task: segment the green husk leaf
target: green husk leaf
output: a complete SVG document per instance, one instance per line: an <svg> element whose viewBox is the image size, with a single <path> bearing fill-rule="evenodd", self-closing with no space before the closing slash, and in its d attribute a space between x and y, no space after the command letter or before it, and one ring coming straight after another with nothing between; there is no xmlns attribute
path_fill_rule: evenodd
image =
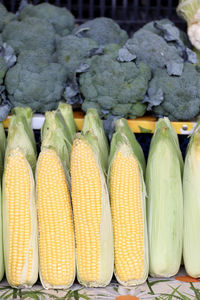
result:
<svg viewBox="0 0 200 300"><path fill-rule="evenodd" d="M116 132L120 132L126 137L129 142L134 154L140 163L141 166L143 170L143 172L145 175L146 163L143 151L134 134L131 130L126 119L122 118L123 119L118 119L115 123L115 128Z"/></svg>
<svg viewBox="0 0 200 300"><path fill-rule="evenodd" d="M2 123L0 121L0 175L1 177L3 172L4 166L4 158L5 154L6 142L6 137L4 128Z"/></svg>
<svg viewBox="0 0 200 300"><path fill-rule="evenodd" d="M82 131L83 135L87 135L85 134L89 131L94 134L93 135L97 137L97 140L99 148L101 159L103 166L103 168L106 172L108 167L108 162L109 148L107 139L105 133L102 120L100 118L98 113L96 109L91 108L89 109L88 109L86 114L84 118L84 122L83 124Z"/></svg>
<svg viewBox="0 0 200 300"><path fill-rule="evenodd" d="M67 130L67 134L69 142L72 144L76 133L77 132L77 128L75 123L73 113L72 106L68 104L61 102L60 101L58 108L58 110L61 114L63 118L66 125Z"/></svg>
<svg viewBox="0 0 200 300"><path fill-rule="evenodd" d="M182 181L181 179L182 175L181 169L183 165L178 152L178 145L175 136L166 119L160 119L156 124L154 135L151 142L146 172L146 184L148 200L147 203L147 217L149 244L150 266L150 274L155 277L169 277L175 275L178 271L180 266L182 255L183 218L183 204Z"/></svg>
<svg viewBox="0 0 200 300"><path fill-rule="evenodd" d="M190 24L194 23L198 21L195 16L200 9L200 4L199 0L179 0L179 4L177 8L177 11L178 15L185 19L185 21L189 24Z"/></svg>
<svg viewBox="0 0 200 300"><path fill-rule="evenodd" d="M12 115L10 119L10 123L8 131L7 144L5 158L5 163L10 151L11 151L17 148L18 148L22 151L30 165L34 175L36 164L37 155L36 152L36 145L33 131L31 127L31 118L32 114L30 114L30 109L24 108L18 108L18 112L16 114Z"/></svg>
<svg viewBox="0 0 200 300"><path fill-rule="evenodd" d="M160 137L160 131L162 131L164 136L165 135L169 138L174 145L175 146L175 150L177 154L179 160L181 171L182 174L184 165L181 151L180 149L178 137L176 132L172 126L171 123L167 117L165 117L160 119L159 119L157 123L156 124L155 132L151 141L151 144L153 144L154 140L156 140L159 135Z"/></svg>
<svg viewBox="0 0 200 300"><path fill-rule="evenodd" d="M29 107L23 107L25 108L19 107L14 107L12 111L13 114L22 118L25 118L27 123L28 123L27 130L33 146L35 149L36 152L36 145L35 140L34 133L32 129L32 124L33 112L31 108Z"/></svg>
<svg viewBox="0 0 200 300"><path fill-rule="evenodd" d="M68 139L68 136L65 123L61 114L57 111L52 111L50 112L46 112L45 115L45 121L41 130L42 141L41 150L48 148L55 150L61 161L63 165L65 171L67 175L69 175L69 171L70 155L72 145L71 144Z"/></svg>
<svg viewBox="0 0 200 300"><path fill-rule="evenodd" d="M193 133L190 138L189 144L188 144L185 162L183 178L184 209L184 227L183 250L183 256L186 272L191 276L196 278L200 277L200 263L198 258L200 251L200 240L198 239L200 222L199 213L200 215L200 150L200 121L198 121Z"/></svg>

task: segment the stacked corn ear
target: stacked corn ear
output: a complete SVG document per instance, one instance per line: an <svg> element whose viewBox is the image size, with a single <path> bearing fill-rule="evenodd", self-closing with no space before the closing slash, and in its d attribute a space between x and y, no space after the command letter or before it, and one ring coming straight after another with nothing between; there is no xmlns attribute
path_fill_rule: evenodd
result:
<svg viewBox="0 0 200 300"><path fill-rule="evenodd" d="M37 229L37 219L35 199L35 190L34 173L36 161L36 148L33 133L31 127L32 111L28 108L18 108L14 113L10 120L8 135L3 178L3 192L2 196L3 200L3 236L4 254L6 274L7 279L10 285L17 288L26 287L31 287L36 281L38 277L38 252Z"/></svg>
<svg viewBox="0 0 200 300"><path fill-rule="evenodd" d="M69 142L66 135L65 127L61 125L61 115L56 111L51 112L47 112L45 122L43 128L48 128L43 136L41 150L37 163L36 176L37 205L39 236L39 257L40 267L39 269L40 279L44 288L54 288L58 289L63 288L68 288L73 284L75 276L75 244L71 203L69 185Z"/></svg>
<svg viewBox="0 0 200 300"><path fill-rule="evenodd" d="M99 147L98 134L94 135L94 130L89 130L84 134L77 134L72 147L70 169L71 173L72 195L73 212L74 216L76 248L77 273L78 281L83 285L89 287L102 287L108 285L111 280L113 273L113 239L112 224L109 198L104 171L102 152Z"/></svg>
<svg viewBox="0 0 200 300"><path fill-rule="evenodd" d="M191 276L196 278L200 276L200 263L199 259L200 249L200 235L199 231L200 219L200 122L198 122L196 127L190 139L187 150L184 169L183 180L184 209L184 225L183 248L183 256L185 268L187 273Z"/></svg>
<svg viewBox="0 0 200 300"><path fill-rule="evenodd" d="M143 169L145 166L144 156L138 143L130 129L126 120L121 119L116 122L116 131L112 138L109 162L108 182L109 186L114 237L114 257L115 275L119 283L126 286L136 285L145 282L148 275L149 266L148 251L147 224L146 223L146 191L143 176Z"/></svg>
<svg viewBox="0 0 200 300"><path fill-rule="evenodd" d="M6 138L4 128L2 123L0 123L0 254L1 252L0 259L0 281L2 280L4 273L4 265L3 246L3 240L2 215L2 209L1 190L1 181L3 172L4 164L4 159L6 143Z"/></svg>
<svg viewBox="0 0 200 300"><path fill-rule="evenodd" d="M60 102L58 108L58 110L61 114L64 120L66 127L66 131L69 142L72 144L75 137L76 131L77 133L77 128L74 120L72 106L68 104Z"/></svg>
<svg viewBox="0 0 200 300"><path fill-rule="evenodd" d="M149 155L147 164L146 177L146 185L148 198L147 205L148 234L149 242L150 275L156 277L160 276L164 277L168 277L172 276L178 272L180 266L182 255L183 223L183 204L182 181L182 175L183 163L178 143L177 137L173 128L172 128L168 119L164 118L159 120L156 124L155 132L151 142Z"/></svg>
<svg viewBox="0 0 200 300"><path fill-rule="evenodd" d="M87 110L87 114L85 115L83 124L82 129L82 133L85 134L89 131L93 133L97 138L97 139L99 146L99 150L101 153L102 161L102 165L106 173L107 171L108 165L109 147L107 139L105 133L102 120L100 118L96 109L91 108Z"/></svg>

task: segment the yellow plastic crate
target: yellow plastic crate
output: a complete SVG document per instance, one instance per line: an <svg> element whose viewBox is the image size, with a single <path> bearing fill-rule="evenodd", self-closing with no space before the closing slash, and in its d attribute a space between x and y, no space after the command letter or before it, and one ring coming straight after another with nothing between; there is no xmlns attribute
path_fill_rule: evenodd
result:
<svg viewBox="0 0 200 300"><path fill-rule="evenodd" d="M149 116L145 116L139 118L133 119L129 119L128 122L131 129L134 133L153 133L154 131L155 126L156 118ZM196 124L195 122L172 122L172 125L178 134L182 135L186 135L191 134ZM44 115L40 114L35 114L33 118L32 125L33 129L40 129L44 121ZM78 112L74 112L74 116L76 124L78 128L78 130L81 130L83 122L84 114L83 112L79 111ZM9 124L9 116L3 123L5 128L8 128Z"/></svg>

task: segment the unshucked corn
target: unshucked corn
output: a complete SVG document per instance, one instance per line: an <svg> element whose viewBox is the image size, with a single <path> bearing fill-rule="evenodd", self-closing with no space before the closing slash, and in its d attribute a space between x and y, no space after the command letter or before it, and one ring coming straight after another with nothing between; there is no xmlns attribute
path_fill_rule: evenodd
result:
<svg viewBox="0 0 200 300"><path fill-rule="evenodd" d="M111 144L111 149L109 161L109 172L108 181L109 185L114 238L114 257L115 275L120 284L129 286L144 283L148 275L149 262L148 255L148 245L146 219L146 192L143 177L142 163L145 169L145 163L143 154L140 147L128 126L127 121L123 119L121 119L116 122L116 132L113 136Z"/></svg>
<svg viewBox="0 0 200 300"><path fill-rule="evenodd" d="M0 123L0 281L2 280L4 273L4 265L3 246L3 240L2 215L2 200L1 189L2 191L1 182L4 165L4 159L6 142L6 138L4 128L2 123Z"/></svg>
<svg viewBox="0 0 200 300"><path fill-rule="evenodd" d="M72 285L75 277L75 246L71 203L69 187L69 150L71 147L63 121L62 116L56 111L51 112L47 112L45 122L43 126L43 135L41 151L38 159L36 172L38 225L39 229L39 253L40 269L39 267L40 278L44 288L67 288Z"/></svg>
<svg viewBox="0 0 200 300"><path fill-rule="evenodd" d="M177 136L168 119L164 118L159 120L156 124L155 132L151 142L149 155L147 164L146 177L146 184L148 200L147 203L147 211L150 265L150 274L155 277L161 276L164 277L169 277L175 275L178 271L180 266L182 255L183 223L183 204L182 181L182 173L183 163L180 150L178 146L178 141Z"/></svg>
<svg viewBox="0 0 200 300"><path fill-rule="evenodd" d="M99 148L98 134L95 134L95 130L91 130L88 126L87 132L77 135L72 146L71 161L70 166L72 190L72 199L74 219L75 229L76 251L77 271L78 280L82 284L89 287L99 287L108 285L113 275L113 237L111 216L108 191L105 178L104 169L106 164L102 152Z"/></svg>
<svg viewBox="0 0 200 300"><path fill-rule="evenodd" d="M200 250L200 230L199 232L200 224L200 123L199 121L190 139L187 150L184 168L183 183L184 207L184 224L183 247L183 256L185 268L187 273L191 276L196 278L200 276L200 262L199 258Z"/></svg>
<svg viewBox="0 0 200 300"><path fill-rule="evenodd" d="M8 134L8 139L5 160L5 164L3 178L3 233L4 255L7 280L12 287L30 287L36 282L38 275L38 254L37 231L37 221L35 199L35 187L33 171L35 169L36 157L36 149L31 125L32 111L28 108L17 108L14 115L11 118Z"/></svg>

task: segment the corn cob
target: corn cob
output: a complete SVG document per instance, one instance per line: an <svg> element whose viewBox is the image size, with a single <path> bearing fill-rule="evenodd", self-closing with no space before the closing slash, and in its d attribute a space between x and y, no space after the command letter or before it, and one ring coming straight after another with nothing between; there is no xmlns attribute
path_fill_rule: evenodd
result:
<svg viewBox="0 0 200 300"><path fill-rule="evenodd" d="M108 285L111 279L113 272L113 240L112 225L108 193L100 156L101 156L97 139L89 130L85 135L78 135L74 141L72 148L70 168L71 172L72 194L72 200L74 217L76 246L77 273L79 282L85 286L92 287L98 287Z"/></svg>
<svg viewBox="0 0 200 300"><path fill-rule="evenodd" d="M65 127L61 128L59 119L55 118L56 112L49 113L46 113L46 122L50 124L50 120L53 121L52 126L50 126L42 142L42 147L37 164L36 176L37 188L37 210L38 214L39 242L40 278L44 288L67 288L72 285L75 277L75 245L73 227L73 223L70 196L67 178L69 178L68 172L69 162L69 156L66 136Z"/></svg>
<svg viewBox="0 0 200 300"><path fill-rule="evenodd" d="M134 137L129 136L129 128L126 127L127 124L125 120L118 120L116 126L117 127L120 123L122 130L116 129L116 132L113 136L111 143L111 149L109 161L109 169L108 178L110 193L111 208L113 225L114 239L114 257L115 275L119 283L126 286L136 285L145 282L148 275L148 245L146 219L146 192L143 177L143 172L137 154L134 150L140 149L140 145L135 145L137 142ZM134 144L131 145L127 136L128 136Z"/></svg>
<svg viewBox="0 0 200 300"><path fill-rule="evenodd" d="M146 183L148 199L147 204L148 235L149 241L150 274L155 277L161 276L164 277L168 277L172 276L178 272L180 266L182 254L183 222L183 201L182 186L181 171L183 163L178 146L178 142L172 127L169 125L169 121L166 122L166 119L160 119L156 124L155 132L153 137L151 143L146 172Z"/></svg>
<svg viewBox="0 0 200 300"><path fill-rule="evenodd" d="M183 248L183 256L186 272L191 276L196 278L200 276L200 263L199 259L200 247L200 238L199 234L200 216L200 172L199 168L200 162L200 123L198 122L191 137L187 150L184 169L183 182L184 208L184 225Z"/></svg>
<svg viewBox="0 0 200 300"><path fill-rule="evenodd" d="M33 133L31 137L29 136L32 113L30 109L21 109L22 115L19 109L11 118L8 134L8 140L5 158L5 165L3 179L3 227L4 255L7 279L10 285L17 288L26 287L30 287L36 282L38 275L38 255L37 232L37 219L35 201L35 186L33 174L33 169L35 169L36 155L35 150L35 146L33 146Z"/></svg>
<svg viewBox="0 0 200 300"><path fill-rule="evenodd" d="M89 131L93 133L97 138L97 139L99 146L99 150L101 153L100 157L102 158L102 165L105 171L107 172L108 164L108 160L109 148L108 143L104 130L102 121L100 118L96 109L91 108L87 110L87 114L85 115L83 124L82 129L82 133L85 134Z"/></svg>

